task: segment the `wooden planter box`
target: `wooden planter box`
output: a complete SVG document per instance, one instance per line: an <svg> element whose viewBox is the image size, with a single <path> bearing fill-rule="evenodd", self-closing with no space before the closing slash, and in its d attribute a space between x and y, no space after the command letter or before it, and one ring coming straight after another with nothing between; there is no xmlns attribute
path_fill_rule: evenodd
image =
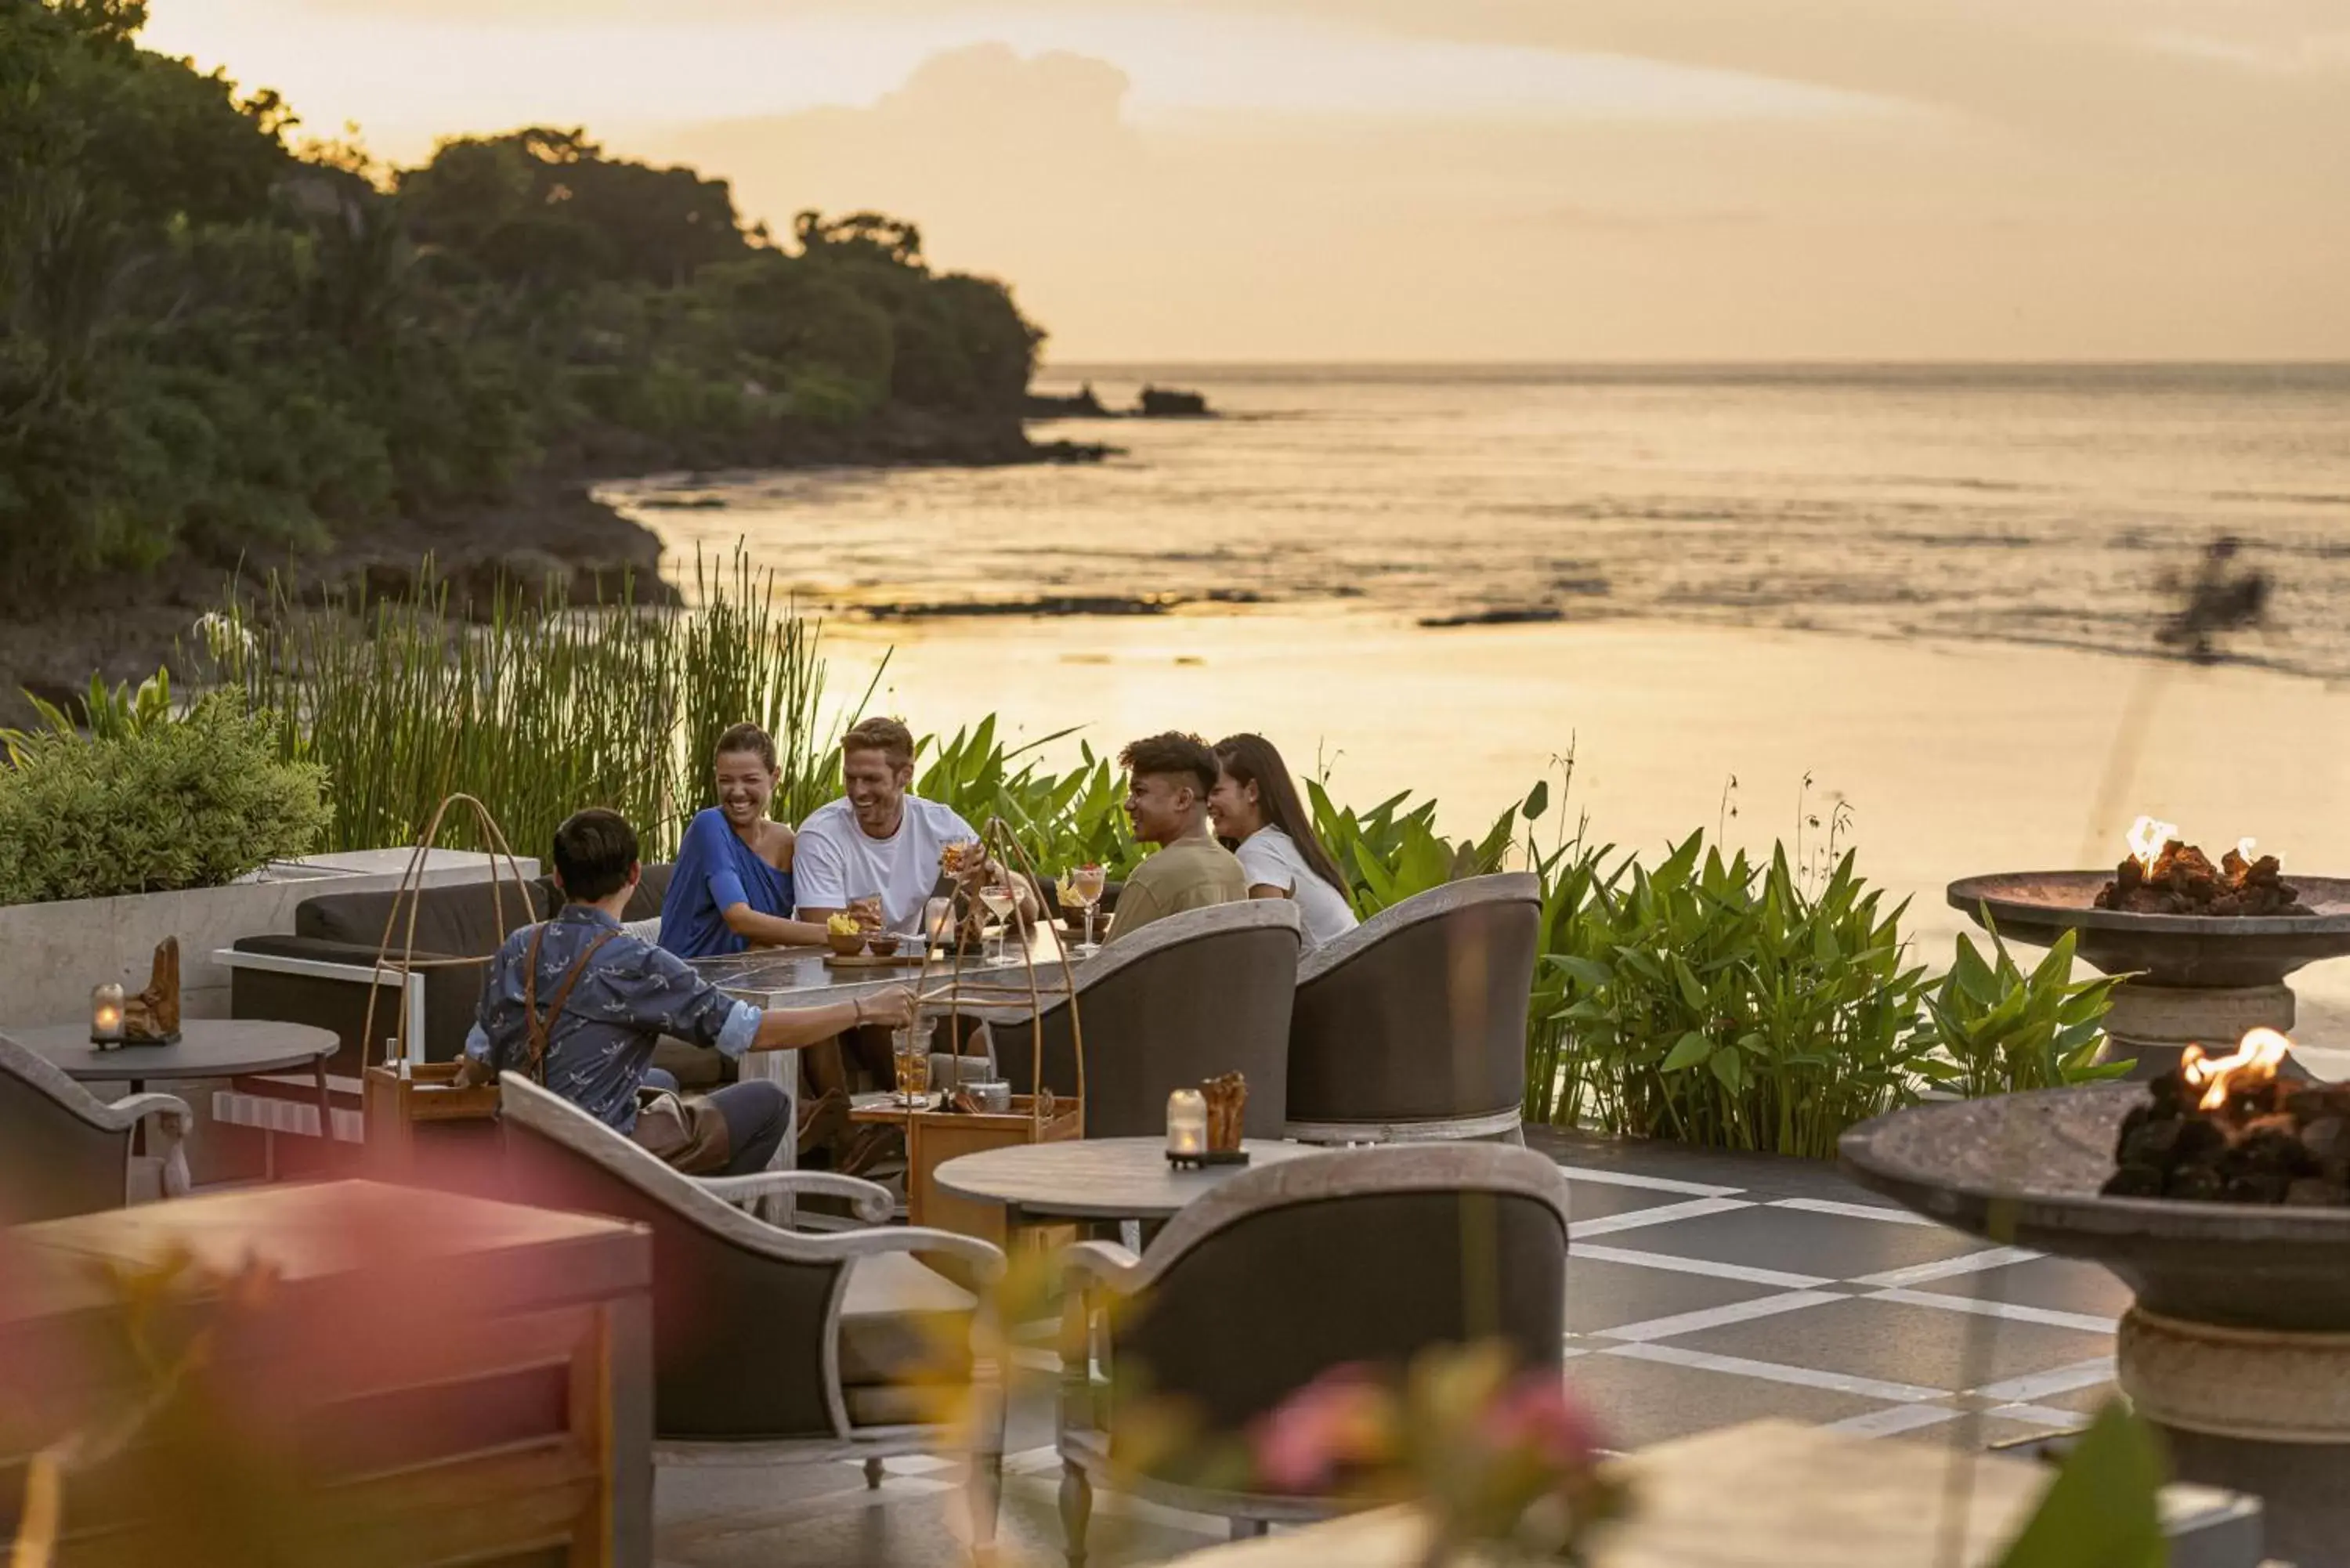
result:
<svg viewBox="0 0 2350 1568"><path fill-rule="evenodd" d="M503 1134L496 1120L501 1097L495 1083L463 1088L455 1087L457 1063L416 1063L406 1075L380 1064L366 1068L363 1087L364 1142L363 1168L368 1177L383 1181L432 1186L495 1197L504 1190L500 1158Z"/></svg>
<svg viewBox="0 0 2350 1568"><path fill-rule="evenodd" d="M908 1163L907 1189L910 1222L986 1240L1000 1247L1007 1244L1003 1209L1000 1205L972 1202L941 1190L935 1180L939 1165L963 1155L1030 1143L1076 1140L1082 1135L1081 1104L1075 1099L1055 1099L1052 1115L1040 1123L1035 1120L1034 1096L1015 1096L1011 1112L994 1114L910 1109L889 1104L870 1104L853 1112L854 1121L900 1126L905 1137Z"/></svg>

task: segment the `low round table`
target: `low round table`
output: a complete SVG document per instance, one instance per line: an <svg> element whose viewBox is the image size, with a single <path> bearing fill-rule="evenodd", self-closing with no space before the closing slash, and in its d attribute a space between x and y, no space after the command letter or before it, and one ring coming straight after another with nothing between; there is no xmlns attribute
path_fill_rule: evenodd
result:
<svg viewBox="0 0 2350 1568"><path fill-rule="evenodd" d="M90 1044L87 1024L29 1028L0 1027L0 1033L39 1055L79 1083L126 1083L132 1093L141 1092L148 1082L234 1078L307 1069L316 1075L322 1129L333 1127L326 1064L341 1044L333 1031L279 1020L182 1020L181 1042L169 1045L127 1044L101 1051Z"/></svg>
<svg viewBox="0 0 2350 1568"><path fill-rule="evenodd" d="M1008 1228L1069 1220L1164 1222L1191 1202L1244 1171L1328 1152L1315 1146L1265 1140L1243 1140L1251 1162L1179 1169L1167 1162L1162 1138L1122 1137L1020 1145L962 1156L939 1164L934 1177L939 1187L959 1197L1003 1206Z"/></svg>

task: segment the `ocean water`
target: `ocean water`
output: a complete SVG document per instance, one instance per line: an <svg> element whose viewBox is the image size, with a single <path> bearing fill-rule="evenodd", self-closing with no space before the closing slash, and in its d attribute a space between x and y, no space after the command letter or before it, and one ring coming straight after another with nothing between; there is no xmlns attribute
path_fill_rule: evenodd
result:
<svg viewBox="0 0 2350 1568"><path fill-rule="evenodd" d="M1209 421L1052 421L1039 435L1117 444L1123 453L1097 466L669 477L614 493L686 549L745 541L814 607L853 616L877 606L1152 593L1299 609L1330 606L1385 623L1508 611L2144 652L2206 542L2230 534L2276 585L2268 625L2229 640L2228 657L2284 671L2350 675L2350 367L1331 369L1100 367L1055 368L1039 388L1066 391L1087 380L1114 406L1146 380L1202 389L1227 417Z"/></svg>
<svg viewBox="0 0 2350 1568"><path fill-rule="evenodd" d="M1104 464L1000 470L660 476L609 491L681 556L743 544L825 618L833 690L941 732L992 712L1015 739L1078 732L1045 746L1056 760L1163 729L1263 732L1347 802L1434 795L1448 831L1476 833L1572 753L1568 817L1623 850L1652 853L1698 829L1762 853L1781 841L1815 861L1830 832L1906 915L1920 961L1944 964L1967 920L1944 901L1946 883L1979 872L2112 864L2134 815L2151 812L2215 846L2250 834L2304 874L2350 874L2350 368L1409 370L1098 368L1056 369L1043 384L1128 403L1142 381L1204 389L1226 419L1050 423L1038 434L1125 447ZM2157 657L2154 634L2210 539L2226 533L2275 585L2267 625L2228 638L2210 666ZM875 607L1159 594L1186 601L1151 617L874 617ZM2350 961L2301 973L2303 1042L2350 1047ZM1557 623L1424 628L1419 622L1497 609L1555 611Z"/></svg>

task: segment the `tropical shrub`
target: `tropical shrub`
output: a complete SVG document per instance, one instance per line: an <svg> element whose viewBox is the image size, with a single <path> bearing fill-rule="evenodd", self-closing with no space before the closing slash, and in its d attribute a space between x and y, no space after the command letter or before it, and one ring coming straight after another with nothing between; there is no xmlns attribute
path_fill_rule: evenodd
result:
<svg viewBox="0 0 2350 1568"><path fill-rule="evenodd" d="M1108 760L1096 755L1089 743L1081 742L1079 765L1060 774L1045 770L1035 753L1071 732L1058 732L1009 749L997 737L994 715L941 742L933 736L921 742L922 763L913 787L917 795L949 805L975 826L1001 817L1041 873L1050 877L1080 865L1101 865L1112 879L1122 879L1144 856L1145 848L1135 841L1123 809L1124 780Z"/></svg>
<svg viewBox="0 0 2350 1568"><path fill-rule="evenodd" d="M1581 909L1564 921L1563 941L1542 962L1565 979L1565 1006L1555 1014L1572 1045L1536 1065L1558 1075L1549 1109L1553 1119L1590 1121L1609 1131L1740 1148L1828 1157L1844 1127L1914 1096L1920 1051L1913 1032L1924 971L1905 965L1898 917L1856 874L1848 852L1814 889L1799 883L1782 847L1764 867L1706 846L1702 833L1693 834L1652 869L1629 860L1612 876L1590 876Z"/></svg>
<svg viewBox="0 0 2350 1568"><path fill-rule="evenodd" d="M127 681L109 689L96 672L81 700L83 713L80 719L29 691L22 693L41 723L39 731L0 730L0 747L16 764L30 754L31 744L37 734L78 738L86 727L92 740L120 741L172 721L173 713L168 669L160 669L133 691Z"/></svg>
<svg viewBox="0 0 2350 1568"><path fill-rule="evenodd" d="M1542 813L1548 791L1545 784L1538 784L1523 806L1504 811L1482 839L1453 842L1441 838L1433 828L1437 804L1432 798L1408 808L1409 793L1399 794L1361 814L1333 803L1325 779L1306 780L1306 794L1314 828L1350 881L1349 897L1358 915L1367 917L1404 899L1452 880L1501 870L1509 856L1521 810L1529 821Z"/></svg>
<svg viewBox="0 0 2350 1568"><path fill-rule="evenodd" d="M1989 930L1995 961L1989 963L1962 934L1952 967L1924 998L1918 1037L1932 1052L1918 1063L1918 1071L1937 1085L1966 1097L2054 1086L2123 1075L2129 1063L2098 1064L2095 1059L2104 1036L2100 1024L2120 977L2073 978L2075 934L2067 930L2030 974L2023 973L1993 925Z"/></svg>
<svg viewBox="0 0 2350 1568"><path fill-rule="evenodd" d="M0 902L16 903L121 895L226 884L270 861L308 854L327 827L326 770L316 763L286 760L277 753L274 716L248 711L238 693L209 695L178 722L146 725L127 735L88 740L56 730L13 742L13 766L0 770Z"/></svg>

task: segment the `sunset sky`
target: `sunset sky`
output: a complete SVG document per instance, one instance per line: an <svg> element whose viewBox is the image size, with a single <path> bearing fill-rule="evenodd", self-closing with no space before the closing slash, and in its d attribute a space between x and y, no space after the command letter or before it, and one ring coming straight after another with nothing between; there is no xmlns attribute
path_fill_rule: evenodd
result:
<svg viewBox="0 0 2350 1568"><path fill-rule="evenodd" d="M2350 6L2337 0L153 0L148 44L286 93L314 135L356 121L378 154L416 160L442 135L541 123L585 126L618 154L692 163L732 181L744 213L785 225L798 208L880 208L918 221L937 264L1003 276L1053 336L1049 354L1070 359L2350 358Z"/></svg>

